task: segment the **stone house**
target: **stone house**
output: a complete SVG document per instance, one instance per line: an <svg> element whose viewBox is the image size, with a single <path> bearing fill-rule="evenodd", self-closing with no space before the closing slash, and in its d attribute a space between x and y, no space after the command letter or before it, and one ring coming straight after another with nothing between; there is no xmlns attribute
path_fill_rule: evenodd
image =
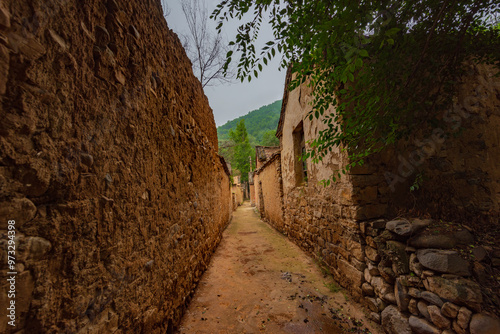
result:
<svg viewBox="0 0 500 334"><path fill-rule="evenodd" d="M327 266L334 277L356 300L362 302L371 312L371 319L380 322L389 333L418 332L419 326L430 326L437 331L452 328L457 332L467 332L467 326L478 328L479 319L488 318L489 323L499 325L491 314L486 316L483 311L500 308L500 298L495 298L497 304L487 306L482 299L484 279L481 274L499 272L500 250L489 246L483 248L491 256L491 260L465 260L454 251L442 250L474 243L472 228L458 228L433 238L428 236L427 226L438 223L430 219L395 219L401 209L416 208L439 219L472 219L498 231L500 195L500 98L500 79L492 75L491 67L470 65L470 69L464 77L451 111L444 112L442 117L454 131L458 122L463 128L461 135L456 137L443 136L446 129L436 129L430 134L421 131L407 141L401 142L372 158L363 166L354 168L330 186L325 187L318 182L330 178L333 172L340 170L348 163L348 156L337 148L333 150L318 163L300 159L309 144L325 126L320 119L309 120L307 116L311 108L311 88L305 83L289 93L287 87L292 78L290 70L287 74L281 114L276 136L280 139L280 150L267 159L254 173L256 205L265 220ZM410 194L409 189L419 172L425 178L418 191ZM462 316L447 312L449 306L462 311ZM470 293L464 300L458 294L464 288ZM421 297L420 293L437 298L437 303ZM445 266L445 262L454 263L453 268ZM335 113L332 106L326 113ZM434 260L443 264L436 267ZM401 324L400 328L394 328L395 323ZM442 310L445 300L449 304ZM431 319L428 313L436 314Z"/></svg>

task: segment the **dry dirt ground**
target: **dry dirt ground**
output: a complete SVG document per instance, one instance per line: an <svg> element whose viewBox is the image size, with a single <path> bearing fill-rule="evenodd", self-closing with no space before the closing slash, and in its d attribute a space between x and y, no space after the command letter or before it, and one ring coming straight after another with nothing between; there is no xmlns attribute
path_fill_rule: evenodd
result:
<svg viewBox="0 0 500 334"><path fill-rule="evenodd" d="M285 237L260 220L249 203L245 202L234 214L232 222L224 233L223 238L211 261L209 268L203 276L179 328L179 333L288 333L382 333L378 326L367 319L360 306L350 301L348 295L342 290L334 292L336 285L329 276L324 276L314 261Z"/></svg>

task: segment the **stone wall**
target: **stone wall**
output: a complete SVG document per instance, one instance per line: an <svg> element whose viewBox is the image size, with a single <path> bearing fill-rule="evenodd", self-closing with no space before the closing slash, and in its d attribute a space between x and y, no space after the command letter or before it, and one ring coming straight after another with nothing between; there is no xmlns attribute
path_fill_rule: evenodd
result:
<svg viewBox="0 0 500 334"><path fill-rule="evenodd" d="M262 200L260 203L261 207L259 210L262 218L267 221L272 221L274 226L280 230L283 230L283 206L282 199L283 197L281 179L281 161L279 152L276 153L257 170L254 172L257 174L262 186L259 188L262 196Z"/></svg>
<svg viewBox="0 0 500 334"><path fill-rule="evenodd" d="M500 324L497 313L500 309L500 300L497 284L491 276L500 269L500 249L489 246L482 246L471 232L471 228L465 225L455 226L451 224L432 220L406 219L390 221L380 220L360 223L365 259L361 266L364 270L362 281L363 303L371 312L370 317L375 321L381 323L388 333L396 334L409 333L500 333Z"/></svg>
<svg viewBox="0 0 500 334"><path fill-rule="evenodd" d="M251 206L255 206L255 187L253 183L252 182L249 186L250 190L250 200Z"/></svg>
<svg viewBox="0 0 500 334"><path fill-rule="evenodd" d="M212 112L178 38L168 27L162 15L160 1L48 0L41 1L4 0L0 9L0 208L1 261L0 306L4 311L8 302L6 280L7 220L16 220L16 328L10 328L4 315L0 320L0 332L85 332L118 333L133 332L172 333L230 218L230 192L229 177L217 154L217 136Z"/></svg>
<svg viewBox="0 0 500 334"><path fill-rule="evenodd" d="M280 147L278 146L255 146L256 156L256 160L255 158L256 164L256 169L258 169L264 165L266 161L270 159L271 156L275 153L280 151Z"/></svg>

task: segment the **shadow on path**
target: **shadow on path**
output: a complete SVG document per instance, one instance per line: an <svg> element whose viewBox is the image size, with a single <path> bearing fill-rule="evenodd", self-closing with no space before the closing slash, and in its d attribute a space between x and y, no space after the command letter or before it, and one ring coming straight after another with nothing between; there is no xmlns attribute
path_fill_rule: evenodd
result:
<svg viewBox="0 0 500 334"><path fill-rule="evenodd" d="M376 325L369 324L359 306L348 301L342 292L333 293L326 286L332 287L333 281L328 277L324 277L314 262L292 242L260 220L249 203L245 202L233 215L233 220L224 233L223 238L213 257L206 273L204 274L179 328L179 333L287 333L341 333L345 331L352 333L369 333L366 327L370 328L372 333L378 333ZM348 317L359 319L354 321Z"/></svg>

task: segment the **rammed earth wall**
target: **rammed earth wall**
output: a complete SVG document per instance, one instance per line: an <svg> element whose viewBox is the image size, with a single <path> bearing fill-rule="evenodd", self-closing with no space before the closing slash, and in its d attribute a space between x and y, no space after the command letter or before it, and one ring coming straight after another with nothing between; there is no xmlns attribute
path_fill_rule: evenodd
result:
<svg viewBox="0 0 500 334"><path fill-rule="evenodd" d="M268 221L272 221L275 226L276 227L281 230L284 221L283 216L283 204L282 200L283 196L282 192L281 167L280 153L275 153L262 167L255 172L258 176L259 181L263 184L259 189L262 199L260 212L263 219Z"/></svg>
<svg viewBox="0 0 500 334"><path fill-rule="evenodd" d="M97 332L102 333L164 333L173 331L231 216L231 194L229 177L218 156L216 129L211 109L178 38L168 27L162 15L160 1L48 0L29 1L5 0L0 5L0 227L1 242L0 303L3 315L10 300L7 296L7 220L15 220L16 244L15 327L8 325L6 316L0 317L0 332L53 333Z"/></svg>

